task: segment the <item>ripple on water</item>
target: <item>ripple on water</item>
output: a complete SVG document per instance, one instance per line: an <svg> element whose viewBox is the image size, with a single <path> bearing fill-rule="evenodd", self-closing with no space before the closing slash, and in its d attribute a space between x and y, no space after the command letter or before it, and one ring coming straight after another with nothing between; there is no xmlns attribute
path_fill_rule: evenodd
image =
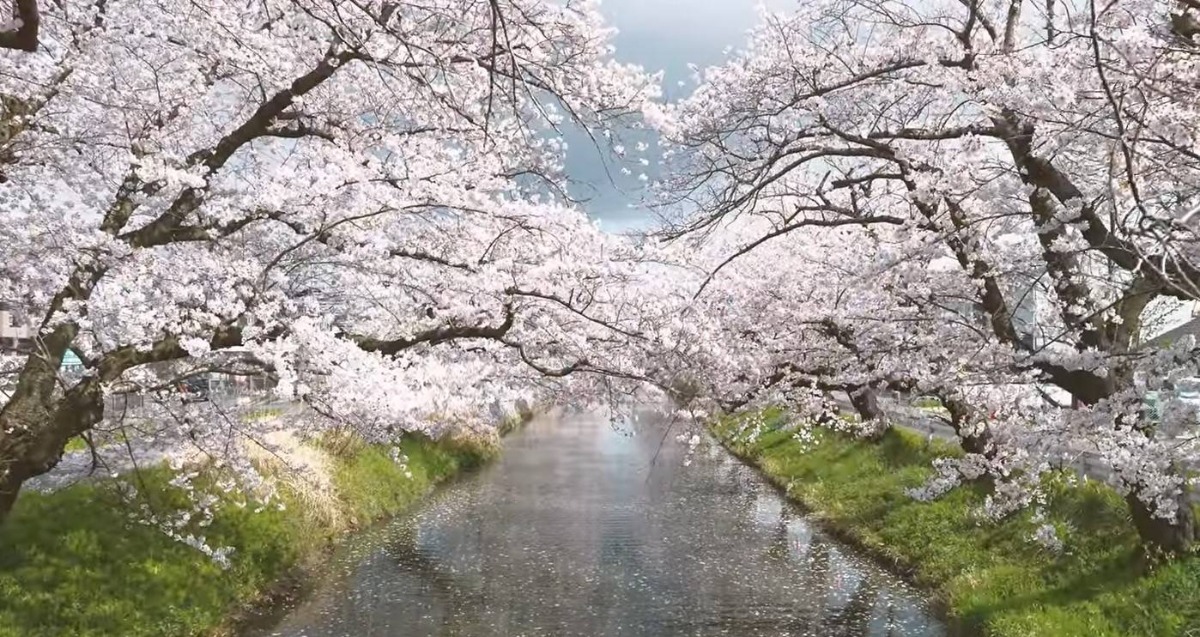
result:
<svg viewBox="0 0 1200 637"><path fill-rule="evenodd" d="M248 636L313 637L553 635L784 635L826 637L932 637L946 634L917 592L817 530L756 473L706 441L694 453L668 435L661 450L662 426L643 416L638 425L615 431L597 416L579 416L559 422L539 421L507 441L504 456L479 474L445 488L413 514L352 539L341 549L334 569L307 600L268 629L251 631Z"/></svg>

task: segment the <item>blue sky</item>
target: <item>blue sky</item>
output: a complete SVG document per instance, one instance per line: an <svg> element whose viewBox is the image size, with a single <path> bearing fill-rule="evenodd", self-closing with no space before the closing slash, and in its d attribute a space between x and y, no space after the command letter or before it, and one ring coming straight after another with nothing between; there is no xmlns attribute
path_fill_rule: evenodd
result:
<svg viewBox="0 0 1200 637"><path fill-rule="evenodd" d="M702 67L719 63L724 59L726 47L740 48L756 18L756 8L763 0L603 0L602 9L611 24L619 30L615 42L618 60L640 64L649 72L664 71L664 91L668 99L677 99L691 89L689 62ZM567 161L569 175L580 182L574 194L587 198L588 213L601 220L602 229L613 231L644 228L654 222L653 213L636 206L641 198L637 176L641 167L635 164L629 166L634 175L622 177L618 166L611 163L606 171L605 162L587 138L580 134L567 136L571 146ZM765 3L770 9L785 10L796 0L769 0ZM679 81L687 82L685 87L676 86Z"/></svg>

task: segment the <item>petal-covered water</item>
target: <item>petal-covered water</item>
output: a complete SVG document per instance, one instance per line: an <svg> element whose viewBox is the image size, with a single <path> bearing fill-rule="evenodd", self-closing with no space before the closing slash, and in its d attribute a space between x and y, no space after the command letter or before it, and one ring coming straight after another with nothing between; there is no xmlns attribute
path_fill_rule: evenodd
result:
<svg viewBox="0 0 1200 637"><path fill-rule="evenodd" d="M695 447L675 438L684 426L676 423L666 436L666 423L610 425L604 417L592 414L538 420L507 440L501 458L478 474L446 487L413 514L350 540L335 559L333 571L304 602L269 628L251 634L302 637L565 635L701 635L932 636L946 633L919 593L819 531L752 470L706 439Z"/></svg>

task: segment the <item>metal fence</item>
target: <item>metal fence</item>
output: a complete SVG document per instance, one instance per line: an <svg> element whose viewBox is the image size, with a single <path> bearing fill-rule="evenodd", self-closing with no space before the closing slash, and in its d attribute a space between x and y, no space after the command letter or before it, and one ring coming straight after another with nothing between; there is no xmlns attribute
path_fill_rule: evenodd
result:
<svg viewBox="0 0 1200 637"><path fill-rule="evenodd" d="M227 383L211 383L208 390L200 400L198 395L196 402L209 404L238 413L249 412L272 408L281 408L291 405L291 402L279 401L270 390L261 384ZM168 391L152 393L142 392L112 393L105 397L105 414L107 418L138 418L155 406L173 406L183 401L178 392Z"/></svg>

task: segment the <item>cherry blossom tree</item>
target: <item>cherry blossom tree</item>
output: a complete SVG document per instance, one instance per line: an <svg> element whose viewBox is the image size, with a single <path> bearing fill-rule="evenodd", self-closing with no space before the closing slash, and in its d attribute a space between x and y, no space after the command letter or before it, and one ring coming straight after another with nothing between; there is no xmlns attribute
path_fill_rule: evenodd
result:
<svg viewBox="0 0 1200 637"><path fill-rule="evenodd" d="M0 521L8 513L24 482L55 467L68 440L121 416L104 410L113 392L149 392L180 376L211 370L275 376L280 394L302 399L311 407L303 427L349 426L374 441L447 422L481 423L493 403L527 395L557 378L556 390L591 396L646 375L639 351L619 344L644 335L666 314L625 289L643 271L626 240L602 234L563 194L561 127L612 128L657 96L656 82L635 67L616 63L594 2L519 0L350 1L270 0L262 2L133 0L18 0L0 36L0 245L0 297L23 306L39 328L34 350L12 367L16 387L0 406ZM230 439L248 435L247 426L210 407L165 402L153 415L153 438L236 457ZM82 377L65 377L59 369L69 350L84 362ZM252 472L248 458L222 460Z"/></svg>
<svg viewBox="0 0 1200 637"><path fill-rule="evenodd" d="M677 106L653 107L646 115L663 134L674 165L663 204L696 211L673 234L719 236L740 219L758 232L731 243L716 278L729 277L722 288L737 295L755 275L737 273L737 261L775 249L758 267L770 268L782 296L763 341L807 323L801 342L820 353L787 353L773 363L839 384L849 366L829 363L873 338L896 359L885 364L874 354L852 356L859 383L886 385L904 368L920 371L907 385L942 396L961 434L975 435L988 415L1009 442L991 456L1024 456L1044 448L1089 449L1107 459L1118 478L1146 546L1180 554L1197 538L1186 468L1197 456L1195 414L1154 418L1142 407L1146 391L1169 389L1171 381L1197 373L1194 342L1162 347L1146 343L1140 322L1155 302L1199 299L1195 216L1197 172L1195 5L1151 1L1107 4L1056 0L1047 3L954 1L913 3L834 0L806 3L793 14L766 16L745 51L700 75L694 95ZM823 259L857 275L907 262L895 279L883 275L837 300L846 280L810 263L814 250L841 253ZM797 234L821 237L838 227L857 229L842 246L824 239L786 240ZM1080 408L1071 410L1048 399L1047 386L1068 392ZM892 326L864 331L868 315Z"/></svg>

